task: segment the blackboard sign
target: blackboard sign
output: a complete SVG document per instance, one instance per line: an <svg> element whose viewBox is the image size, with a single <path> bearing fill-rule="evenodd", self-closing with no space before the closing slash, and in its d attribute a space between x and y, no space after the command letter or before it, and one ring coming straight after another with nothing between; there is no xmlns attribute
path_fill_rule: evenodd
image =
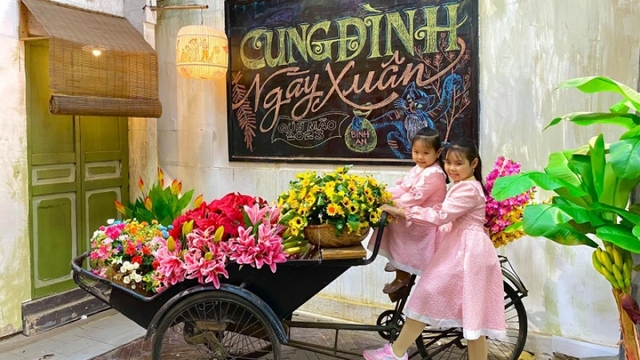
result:
<svg viewBox="0 0 640 360"><path fill-rule="evenodd" d="M459 137L478 138L478 74L477 1L397 0L356 1L352 0L226 0L225 7L230 63L228 80L229 160L252 161L405 164L411 160L411 139L418 129L427 126L438 130L442 139L448 141Z"/></svg>

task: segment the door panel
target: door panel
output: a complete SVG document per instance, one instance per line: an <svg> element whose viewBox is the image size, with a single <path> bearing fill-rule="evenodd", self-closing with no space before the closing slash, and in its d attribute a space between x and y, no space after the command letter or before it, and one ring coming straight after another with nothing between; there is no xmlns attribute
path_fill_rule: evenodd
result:
<svg viewBox="0 0 640 360"><path fill-rule="evenodd" d="M49 85L48 40L25 42L27 94L28 142L28 153L30 169L30 193L31 199L30 226L32 264L32 293L35 298L70 289L75 286L71 278L69 266L71 258L78 254L78 198L77 194L79 173L78 166L80 155L77 151L77 122L73 116L59 115L51 115L48 110L50 94Z"/></svg>
<svg viewBox="0 0 640 360"><path fill-rule="evenodd" d="M71 259L89 249L89 240L95 230L109 219L119 217L114 205L114 200L128 202L128 118L80 116L56 116L49 114L48 40L25 42L27 90L28 150L30 171L31 223L30 229L32 261L33 299L74 288L70 268Z"/></svg>
<svg viewBox="0 0 640 360"><path fill-rule="evenodd" d="M83 167L82 195L83 201L83 222L85 226L83 233L82 251L88 250L88 241L93 233L100 225L104 225L108 219L121 219L120 215L116 210L114 204L115 199L123 203L123 199L128 200L128 131L127 118L80 116L80 144Z"/></svg>

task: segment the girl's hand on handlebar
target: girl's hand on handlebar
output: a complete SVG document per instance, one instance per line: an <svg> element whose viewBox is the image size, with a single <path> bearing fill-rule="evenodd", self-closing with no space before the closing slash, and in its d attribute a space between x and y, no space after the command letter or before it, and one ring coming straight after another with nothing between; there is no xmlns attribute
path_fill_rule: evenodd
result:
<svg viewBox="0 0 640 360"><path fill-rule="evenodd" d="M384 204L379 208L383 211L387 213L393 217L405 217L404 209L393 206L386 204Z"/></svg>

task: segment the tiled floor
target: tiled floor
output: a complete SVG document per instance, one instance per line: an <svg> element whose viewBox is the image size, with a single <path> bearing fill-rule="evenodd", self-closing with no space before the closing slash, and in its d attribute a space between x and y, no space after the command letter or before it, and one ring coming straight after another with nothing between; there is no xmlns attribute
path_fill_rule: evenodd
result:
<svg viewBox="0 0 640 360"><path fill-rule="evenodd" d="M19 335L0 341L0 360L87 360L110 351L145 335L145 330L114 310L108 310L90 317L35 336L29 337Z"/></svg>

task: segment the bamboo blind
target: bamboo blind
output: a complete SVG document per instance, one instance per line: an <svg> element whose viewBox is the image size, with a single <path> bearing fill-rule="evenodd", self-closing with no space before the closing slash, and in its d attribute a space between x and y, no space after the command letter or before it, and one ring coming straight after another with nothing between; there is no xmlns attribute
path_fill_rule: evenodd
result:
<svg viewBox="0 0 640 360"><path fill-rule="evenodd" d="M49 36L49 65L51 96L49 108L52 114L94 115L100 116L160 117L162 110L158 97L157 70L158 66L156 53L137 30L124 18L91 12L53 3L45 0L22 0L29 10L44 27ZM99 56L94 55L94 51L101 51Z"/></svg>

